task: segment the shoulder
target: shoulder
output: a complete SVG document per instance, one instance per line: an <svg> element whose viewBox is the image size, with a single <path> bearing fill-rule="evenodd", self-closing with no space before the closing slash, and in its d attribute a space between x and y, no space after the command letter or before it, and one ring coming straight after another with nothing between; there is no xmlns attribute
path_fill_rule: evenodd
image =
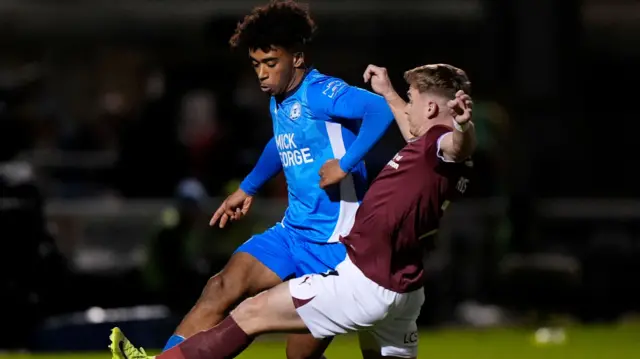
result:
<svg viewBox="0 0 640 359"><path fill-rule="evenodd" d="M323 74L316 71L310 79L307 88L307 92L308 96L312 97L325 98L330 100L336 98L341 93L349 87L347 82L339 78Z"/></svg>
<svg viewBox="0 0 640 359"><path fill-rule="evenodd" d="M453 129L447 126L442 125L438 125L431 128L424 136L425 137L420 139L425 141L423 143L422 153L427 164L437 173L446 177L455 176L466 173L473 167L472 159L462 162L455 162L446 160L440 150L440 143L446 135L451 133Z"/></svg>
<svg viewBox="0 0 640 359"><path fill-rule="evenodd" d="M452 128L442 125L436 125L429 129L425 135L419 140L426 149L431 148L437 149L441 140L443 136L451 132L452 132Z"/></svg>
<svg viewBox="0 0 640 359"><path fill-rule="evenodd" d="M440 125L436 125L431 128L421 137L415 140L417 148L419 149L420 154L426 161L428 163L435 165L441 161L439 153L440 151L440 143L444 137L452 131L451 127Z"/></svg>

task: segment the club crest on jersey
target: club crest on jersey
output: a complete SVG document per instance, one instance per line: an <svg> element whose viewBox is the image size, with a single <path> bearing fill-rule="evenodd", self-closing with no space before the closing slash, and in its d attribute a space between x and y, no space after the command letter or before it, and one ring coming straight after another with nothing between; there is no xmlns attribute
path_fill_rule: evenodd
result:
<svg viewBox="0 0 640 359"><path fill-rule="evenodd" d="M290 114L289 116L291 120L295 120L299 118L301 115L301 105L299 102L295 102L292 106L290 110Z"/></svg>

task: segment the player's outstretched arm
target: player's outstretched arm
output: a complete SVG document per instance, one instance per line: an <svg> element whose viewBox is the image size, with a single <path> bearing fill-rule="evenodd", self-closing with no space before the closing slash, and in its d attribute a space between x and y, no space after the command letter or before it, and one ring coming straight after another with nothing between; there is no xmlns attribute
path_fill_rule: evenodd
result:
<svg viewBox="0 0 640 359"><path fill-rule="evenodd" d="M393 119L393 114L383 97L357 87L350 86L340 79L330 78L314 84L309 87L307 94L312 109L331 118L336 118L362 121L358 135L343 157L339 161L339 168L346 174L363 159L366 154L384 134Z"/></svg>
<svg viewBox="0 0 640 359"><path fill-rule="evenodd" d="M281 171L282 166L274 137L272 138L265 147L256 165L249 175L247 175L240 185L240 188L228 197L225 200L216 211L212 217L209 224L213 227L217 222L222 229L229 220L237 220L242 218L249 210L252 203L253 197L262 186L271 178Z"/></svg>
<svg viewBox="0 0 640 359"><path fill-rule="evenodd" d="M386 68L381 67L374 65L369 65L366 69L363 75L364 81L366 83L370 83L373 90L384 98L390 107L403 137L407 141L413 137L410 132L410 128L408 118L405 109L407 104L401 96L394 89L389 78Z"/></svg>
<svg viewBox="0 0 640 359"><path fill-rule="evenodd" d="M276 143L275 138L272 137L266 145L258 161L251 172L247 175L240 185L240 189L252 196L256 194L261 187L270 179L272 178L282 170L282 164Z"/></svg>
<svg viewBox="0 0 640 359"><path fill-rule="evenodd" d="M454 130L450 134L446 134L441 140L440 145L440 151L445 160L458 162L466 159L472 154L475 149L476 145L475 127L471 121L472 117L472 108L473 104L470 96L463 91L458 91L454 100L448 101L447 106L451 109L452 113Z"/></svg>

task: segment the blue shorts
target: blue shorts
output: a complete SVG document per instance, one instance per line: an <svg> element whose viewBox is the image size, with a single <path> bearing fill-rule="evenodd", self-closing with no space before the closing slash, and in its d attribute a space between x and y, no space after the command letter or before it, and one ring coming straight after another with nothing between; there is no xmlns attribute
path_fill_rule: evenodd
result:
<svg viewBox="0 0 640 359"><path fill-rule="evenodd" d="M308 274L324 273L333 269L346 258L346 247L341 243L320 243L310 242L298 236L278 223L263 233L252 237L238 248L235 252L244 252L250 254L275 273L284 281L288 279Z"/></svg>

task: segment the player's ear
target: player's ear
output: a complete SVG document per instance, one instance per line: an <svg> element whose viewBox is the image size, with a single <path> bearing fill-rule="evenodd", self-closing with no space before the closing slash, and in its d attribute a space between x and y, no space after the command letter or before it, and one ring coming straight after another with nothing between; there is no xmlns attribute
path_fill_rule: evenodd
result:
<svg viewBox="0 0 640 359"><path fill-rule="evenodd" d="M430 120L438 116L440 110L438 103L432 100L429 100L426 107L425 112L426 118Z"/></svg>
<svg viewBox="0 0 640 359"><path fill-rule="evenodd" d="M299 68L304 67L304 53L302 52L295 52L293 55L293 63L295 68Z"/></svg>

